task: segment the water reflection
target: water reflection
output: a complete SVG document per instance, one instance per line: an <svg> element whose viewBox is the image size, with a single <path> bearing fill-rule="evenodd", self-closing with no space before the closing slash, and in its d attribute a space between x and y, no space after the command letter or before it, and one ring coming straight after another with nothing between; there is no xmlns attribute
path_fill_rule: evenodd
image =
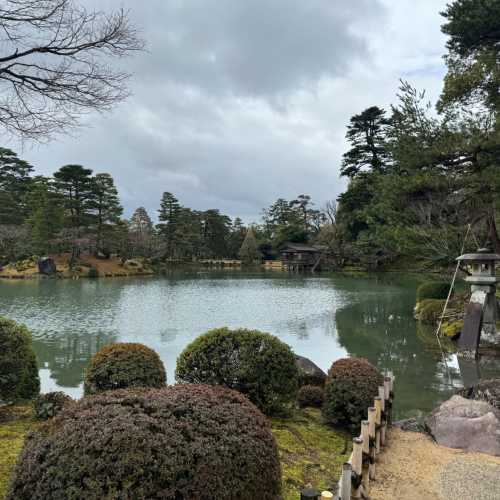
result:
<svg viewBox="0 0 500 500"><path fill-rule="evenodd" d="M397 377L397 416L407 416L431 409L435 403L445 398L462 381L458 364L451 351L444 354L438 349L432 329L418 329L412 315L416 279L392 275L369 277L300 277L278 274L204 273L157 279L70 281L45 281L38 283L20 283L0 282L0 313L26 324L34 332L34 345L38 356L43 392L61 389L76 397L81 394L83 371L91 356L105 344L118 341L141 342L156 350L166 365L169 382L173 382L176 358L189 342L208 329L222 326L251 328L271 332L289 344L296 353L309 357L326 371L333 361L348 354L365 357L382 369L391 369Z"/></svg>

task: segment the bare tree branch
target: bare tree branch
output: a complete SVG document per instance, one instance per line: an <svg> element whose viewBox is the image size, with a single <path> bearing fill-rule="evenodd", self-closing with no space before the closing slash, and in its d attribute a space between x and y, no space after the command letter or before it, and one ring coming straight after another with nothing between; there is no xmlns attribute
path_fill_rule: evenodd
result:
<svg viewBox="0 0 500 500"><path fill-rule="evenodd" d="M71 0L0 0L0 123L7 131L23 138L44 141L56 133L64 133L77 126L81 115L92 110L105 111L128 96L126 85L129 74L110 67L111 59L125 56L132 52L142 50L145 46L136 29L130 24L127 13L122 9L110 14L97 11L88 11Z"/></svg>

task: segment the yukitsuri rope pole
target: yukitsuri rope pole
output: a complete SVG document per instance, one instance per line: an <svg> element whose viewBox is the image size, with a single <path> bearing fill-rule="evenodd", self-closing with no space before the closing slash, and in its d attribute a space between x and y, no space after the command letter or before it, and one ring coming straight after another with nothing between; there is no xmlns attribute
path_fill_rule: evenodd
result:
<svg viewBox="0 0 500 500"><path fill-rule="evenodd" d="M392 412L394 377L392 372L388 372L384 378L384 384L378 388L378 395L374 399L374 405L368 408L367 419L362 421L360 436L353 439L353 451L348 461L343 464L341 476L338 485L338 490L336 495L328 491L320 492L310 487L302 490L300 500L325 500L329 499L342 500L360 499L368 497L370 480L376 480L376 457L387 443L387 429L392 423Z"/></svg>

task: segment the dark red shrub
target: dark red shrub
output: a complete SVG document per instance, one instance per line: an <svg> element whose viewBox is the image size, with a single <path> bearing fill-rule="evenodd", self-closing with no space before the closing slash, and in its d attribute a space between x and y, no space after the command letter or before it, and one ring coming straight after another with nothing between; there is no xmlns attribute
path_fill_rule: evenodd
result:
<svg viewBox="0 0 500 500"><path fill-rule="evenodd" d="M324 399L324 388L314 385L305 385L300 388L297 394L297 401L298 405L302 408L307 407L321 407L323 403Z"/></svg>
<svg viewBox="0 0 500 500"><path fill-rule="evenodd" d="M378 387L383 384L383 376L370 362L363 358L345 358L332 363L325 386L325 400L323 406L323 414L326 420L335 425L345 426L356 432L360 429L361 420L366 419L368 407L373 406L373 398L378 395Z"/></svg>
<svg viewBox="0 0 500 500"><path fill-rule="evenodd" d="M109 390L132 387L150 387L157 388L164 387L166 383L166 375L164 366L157 353L143 344L135 343L116 343L105 346L94 355L85 374L84 391L86 395L94 394Z"/></svg>
<svg viewBox="0 0 500 500"><path fill-rule="evenodd" d="M279 500L281 491L281 473L277 447L268 421L257 408L239 393L222 387L186 384L159 389L132 389L111 391L82 399L46 423L28 437L13 475L8 500L49 499L111 499L130 500L150 498L180 500L196 499L211 500Z"/></svg>

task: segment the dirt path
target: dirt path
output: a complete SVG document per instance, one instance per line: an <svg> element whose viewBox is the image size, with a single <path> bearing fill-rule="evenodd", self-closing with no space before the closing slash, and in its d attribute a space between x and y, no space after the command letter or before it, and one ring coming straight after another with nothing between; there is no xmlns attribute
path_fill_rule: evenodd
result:
<svg viewBox="0 0 500 500"><path fill-rule="evenodd" d="M500 458L478 453L467 453L437 445L427 435L393 429L389 433L389 444L379 457L377 463L377 481L371 483L370 496L371 500L459 500L463 499L478 500L500 500Z"/></svg>

